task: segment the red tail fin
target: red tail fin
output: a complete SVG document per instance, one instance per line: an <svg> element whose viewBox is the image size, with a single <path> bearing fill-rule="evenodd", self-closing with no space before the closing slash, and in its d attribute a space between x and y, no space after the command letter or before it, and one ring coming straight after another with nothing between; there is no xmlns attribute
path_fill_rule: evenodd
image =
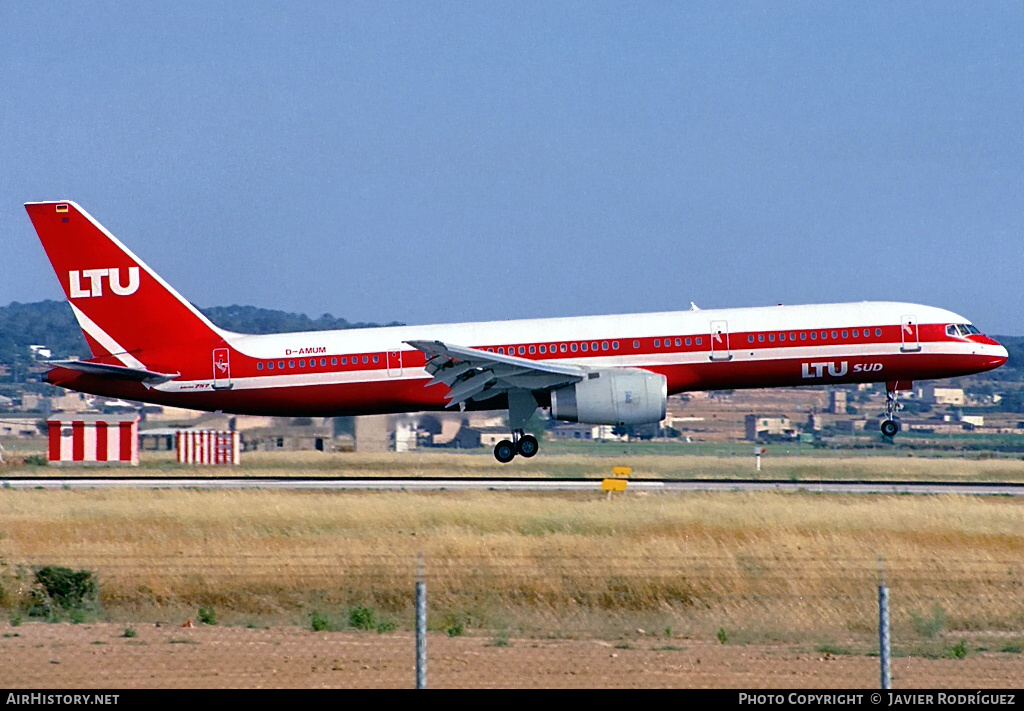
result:
<svg viewBox="0 0 1024 711"><path fill-rule="evenodd" d="M223 340L223 333L88 214L72 201L29 203L25 206L95 357L114 355L125 366L155 365L140 361L143 351L166 351L174 345L214 346Z"/></svg>

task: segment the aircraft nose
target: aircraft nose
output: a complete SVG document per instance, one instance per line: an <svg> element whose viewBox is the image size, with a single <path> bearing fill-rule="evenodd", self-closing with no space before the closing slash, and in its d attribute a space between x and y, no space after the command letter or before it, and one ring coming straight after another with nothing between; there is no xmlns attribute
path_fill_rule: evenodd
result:
<svg viewBox="0 0 1024 711"><path fill-rule="evenodd" d="M990 368L995 368L1001 366L1007 361L1009 356L1008 351L1004 346L994 339L986 337L986 347L983 352L985 355L989 356L991 364Z"/></svg>

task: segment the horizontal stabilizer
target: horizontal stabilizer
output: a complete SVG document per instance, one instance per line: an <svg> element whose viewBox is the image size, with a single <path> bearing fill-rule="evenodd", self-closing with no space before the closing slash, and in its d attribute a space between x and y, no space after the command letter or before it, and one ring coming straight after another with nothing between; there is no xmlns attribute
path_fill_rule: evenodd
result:
<svg viewBox="0 0 1024 711"><path fill-rule="evenodd" d="M70 359L68 360L46 361L49 365L78 371L107 378L137 382L141 382L149 386L163 383L178 377L181 373L163 373L137 368Z"/></svg>

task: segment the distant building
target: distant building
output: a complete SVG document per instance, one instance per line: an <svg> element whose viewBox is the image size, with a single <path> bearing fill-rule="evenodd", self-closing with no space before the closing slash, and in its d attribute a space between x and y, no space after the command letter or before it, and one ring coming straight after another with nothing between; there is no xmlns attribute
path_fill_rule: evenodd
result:
<svg viewBox="0 0 1024 711"><path fill-rule="evenodd" d="M749 441L755 441L759 439L780 438L792 439L796 436L797 432L787 415L775 413L769 414L748 414L745 418L745 438Z"/></svg>
<svg viewBox="0 0 1024 711"><path fill-rule="evenodd" d="M828 412L835 414L846 414L847 400L847 393L845 390L837 389L831 389L829 392L829 399Z"/></svg>
<svg viewBox="0 0 1024 711"><path fill-rule="evenodd" d="M965 403L965 391L961 388L945 386L939 386L930 384L922 387L919 392L919 398L923 402L935 405L946 405L963 406Z"/></svg>
<svg viewBox="0 0 1024 711"><path fill-rule="evenodd" d="M0 421L0 436L7 437L36 437L41 434L37 426L38 419L33 418L5 418Z"/></svg>
<svg viewBox="0 0 1024 711"><path fill-rule="evenodd" d="M52 358L51 350L44 345L29 345L29 348L35 359L41 359L46 360Z"/></svg>

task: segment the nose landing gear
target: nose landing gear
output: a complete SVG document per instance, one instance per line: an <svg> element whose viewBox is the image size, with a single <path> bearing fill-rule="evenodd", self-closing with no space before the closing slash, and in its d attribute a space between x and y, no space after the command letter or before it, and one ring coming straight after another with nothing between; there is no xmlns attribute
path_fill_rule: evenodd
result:
<svg viewBox="0 0 1024 711"><path fill-rule="evenodd" d="M890 438L895 436L900 430L900 426L896 413L903 408L898 399L899 388L900 383L897 381L887 383L886 398L886 417L881 423L880 428L883 435Z"/></svg>

